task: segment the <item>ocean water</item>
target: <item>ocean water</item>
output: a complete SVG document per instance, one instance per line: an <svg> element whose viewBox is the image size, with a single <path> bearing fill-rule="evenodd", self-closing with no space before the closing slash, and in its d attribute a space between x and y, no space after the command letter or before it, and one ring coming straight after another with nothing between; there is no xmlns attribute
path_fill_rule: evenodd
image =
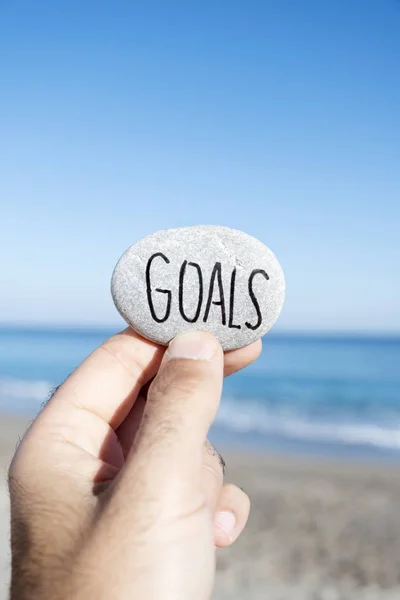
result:
<svg viewBox="0 0 400 600"><path fill-rule="evenodd" d="M332 337L294 336L271 334L265 337L263 354L255 364L226 380L221 407L211 433L212 440L217 443L294 452L305 451L330 453L371 455L400 458L400 338ZM35 416L52 388L60 384L88 353L113 332L108 330L15 329L3 327L0 331L0 412L17 412Z"/></svg>

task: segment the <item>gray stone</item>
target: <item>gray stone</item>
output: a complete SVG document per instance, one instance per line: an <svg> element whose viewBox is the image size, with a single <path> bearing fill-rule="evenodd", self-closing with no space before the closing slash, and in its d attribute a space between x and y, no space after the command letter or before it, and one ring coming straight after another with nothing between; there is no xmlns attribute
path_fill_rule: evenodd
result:
<svg viewBox="0 0 400 600"><path fill-rule="evenodd" d="M219 340L225 351L245 346L265 334L272 326L278 317L284 301L285 287L283 272L276 257L265 245L255 238L240 231L220 226L194 226L156 232L135 243L123 255L114 270L111 285L112 296L117 309L132 328L146 338L165 345L180 332L194 329L211 331Z"/></svg>

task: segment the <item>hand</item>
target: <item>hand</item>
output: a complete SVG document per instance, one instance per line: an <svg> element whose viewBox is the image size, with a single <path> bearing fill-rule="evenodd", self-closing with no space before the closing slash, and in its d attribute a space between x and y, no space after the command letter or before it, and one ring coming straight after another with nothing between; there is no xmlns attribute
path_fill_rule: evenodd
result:
<svg viewBox="0 0 400 600"><path fill-rule="evenodd" d="M212 592L215 568L215 546L229 546L239 535L247 522L249 503L247 496L235 486L223 484L222 461L206 440L208 430L217 412L221 393L223 373L229 374L251 362L260 352L261 342L224 355L215 337L203 332L190 332L176 337L166 351L128 329L107 341L90 355L56 392L28 431L19 447L10 467L12 569L11 600L128 600L208 600Z"/></svg>

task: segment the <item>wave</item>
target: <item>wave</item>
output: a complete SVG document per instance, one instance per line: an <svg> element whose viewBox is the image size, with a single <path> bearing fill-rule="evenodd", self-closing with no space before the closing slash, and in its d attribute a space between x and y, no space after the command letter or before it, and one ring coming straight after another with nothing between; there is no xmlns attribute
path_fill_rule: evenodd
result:
<svg viewBox="0 0 400 600"><path fill-rule="evenodd" d="M293 401L285 405L284 401L279 403L279 407L266 406L265 401L246 398L239 399L224 397L216 419L216 425L238 435L258 434L267 437L280 438L293 441L354 446L367 446L390 450L400 450L400 418L396 419L391 415L384 419L383 408L379 420L365 419L366 415L351 419L347 414L347 419L338 420L332 405L332 416L325 415L323 420L314 418L309 414L301 413L300 407L294 407ZM55 384L46 380L25 380L9 378L0 378L0 410L37 411L49 395Z"/></svg>
<svg viewBox="0 0 400 600"><path fill-rule="evenodd" d="M293 441L356 446L369 446L384 449L400 450L400 420L393 423L393 419L379 422L365 421L335 421L332 414L332 420L320 420L314 419L307 415L295 414L293 410L285 411L285 406L280 410L271 410L260 402L250 401L241 402L230 398L225 398L222 403L216 419L216 424L238 434L248 434L252 433L282 438Z"/></svg>
<svg viewBox="0 0 400 600"><path fill-rule="evenodd" d="M27 403L40 405L48 396L50 391L54 388L54 383L44 380L25 380L9 378L0 378L0 407L11 404L9 402L19 401L23 404Z"/></svg>

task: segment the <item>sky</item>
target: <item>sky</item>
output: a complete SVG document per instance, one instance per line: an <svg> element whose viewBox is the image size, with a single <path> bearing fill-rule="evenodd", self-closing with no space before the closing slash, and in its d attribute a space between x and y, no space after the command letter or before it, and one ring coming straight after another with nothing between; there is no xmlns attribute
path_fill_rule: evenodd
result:
<svg viewBox="0 0 400 600"><path fill-rule="evenodd" d="M241 229L261 239L277 254L285 273L288 297L276 331L400 332L400 0L232 0L172 1L34 0L0 0L0 323L97 325L121 323L110 297L109 284L114 265L126 248L138 239L159 229L197 224L219 224Z"/></svg>

